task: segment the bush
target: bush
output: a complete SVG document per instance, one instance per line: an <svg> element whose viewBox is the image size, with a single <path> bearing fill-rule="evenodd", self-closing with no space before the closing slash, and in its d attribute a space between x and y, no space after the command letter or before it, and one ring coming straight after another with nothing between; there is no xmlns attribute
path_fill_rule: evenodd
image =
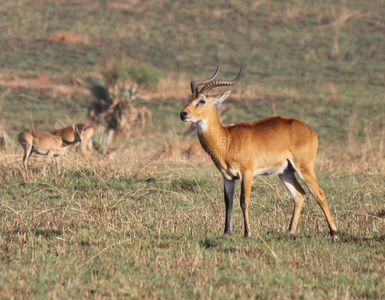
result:
<svg viewBox="0 0 385 300"><path fill-rule="evenodd" d="M152 68L147 65L139 66L128 66L125 64L121 64L118 68L117 72L118 78L123 80L128 79L137 83L141 87L151 88L149 89L155 88L159 81L161 74L161 72Z"/></svg>

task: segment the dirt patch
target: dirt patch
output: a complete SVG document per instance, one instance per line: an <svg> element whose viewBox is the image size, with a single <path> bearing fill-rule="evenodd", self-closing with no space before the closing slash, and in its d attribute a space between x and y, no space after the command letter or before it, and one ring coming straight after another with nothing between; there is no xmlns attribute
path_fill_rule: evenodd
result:
<svg viewBox="0 0 385 300"><path fill-rule="evenodd" d="M165 161L174 162L184 161L188 161L192 163L207 163L211 161L207 153L203 149L199 141L195 140L196 141L184 141L170 145L167 149L158 153L154 158Z"/></svg>
<svg viewBox="0 0 385 300"><path fill-rule="evenodd" d="M71 44L84 44L85 42L80 38L76 36L64 33L56 33L50 35L45 38L46 41L57 43L61 43L66 44L66 43Z"/></svg>
<svg viewBox="0 0 385 300"><path fill-rule="evenodd" d="M65 94L75 94L90 95L89 91L84 87L77 85L68 85L58 84L55 79L42 74L40 74L32 77L28 77L24 78L20 77L11 77L13 78L5 77L0 77L0 86L12 89L18 89L20 88L38 90L49 90L60 93Z"/></svg>

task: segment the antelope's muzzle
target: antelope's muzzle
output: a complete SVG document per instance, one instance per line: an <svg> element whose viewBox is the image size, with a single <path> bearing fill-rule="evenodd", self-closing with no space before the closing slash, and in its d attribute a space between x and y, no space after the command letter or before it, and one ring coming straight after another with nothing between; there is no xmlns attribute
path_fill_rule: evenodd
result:
<svg viewBox="0 0 385 300"><path fill-rule="evenodd" d="M188 112L187 111L183 111L183 109L180 113L180 118L183 122L184 121L188 118Z"/></svg>

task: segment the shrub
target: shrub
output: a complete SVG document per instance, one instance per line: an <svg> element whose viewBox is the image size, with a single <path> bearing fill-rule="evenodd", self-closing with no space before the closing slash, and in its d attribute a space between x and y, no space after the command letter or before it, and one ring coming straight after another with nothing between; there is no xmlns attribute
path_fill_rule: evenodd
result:
<svg viewBox="0 0 385 300"><path fill-rule="evenodd" d="M154 69L147 65L137 66L128 66L123 63L118 68L117 74L119 79L128 79L133 81L137 83L141 87L151 88L149 89L155 88L159 81L161 75L160 71Z"/></svg>
<svg viewBox="0 0 385 300"><path fill-rule="evenodd" d="M117 84L125 81L129 82L133 82L137 84L139 88L155 89L159 81L161 76L161 72L146 64L140 65L134 65L123 59L124 60L112 60L107 63L105 69L102 73L105 81L108 86L113 86Z"/></svg>

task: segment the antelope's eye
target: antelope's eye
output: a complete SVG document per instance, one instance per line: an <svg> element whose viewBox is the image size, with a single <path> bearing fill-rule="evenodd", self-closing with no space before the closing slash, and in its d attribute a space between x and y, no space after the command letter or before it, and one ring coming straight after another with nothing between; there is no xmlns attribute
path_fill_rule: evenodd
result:
<svg viewBox="0 0 385 300"><path fill-rule="evenodd" d="M207 102L203 99L200 99L202 100L199 100L199 104L205 105L204 104Z"/></svg>
<svg viewBox="0 0 385 300"><path fill-rule="evenodd" d="M188 100L188 103L192 101L192 99L190 97Z"/></svg>

